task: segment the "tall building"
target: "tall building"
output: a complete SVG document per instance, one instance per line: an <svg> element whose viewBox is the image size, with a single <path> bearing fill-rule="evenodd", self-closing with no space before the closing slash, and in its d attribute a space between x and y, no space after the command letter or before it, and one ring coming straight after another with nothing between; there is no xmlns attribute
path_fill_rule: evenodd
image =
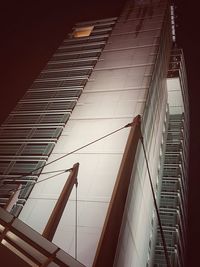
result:
<svg viewBox="0 0 200 267"><path fill-rule="evenodd" d="M184 259L186 243L185 238L187 210L188 131L188 108L187 85L183 55L180 49L175 48L174 17L173 8L167 0L131 0L126 3L119 17L77 23L28 90L2 125L0 129L0 174L1 178L0 197L0 205L5 209L66 252L85 266L125 266L184 266ZM33 252L27 252L24 245L19 256L30 265L34 262L35 266L65 266L59 262L43 265ZM12 247L16 241L11 234L4 242ZM78 266L74 260L69 266ZM24 242L20 240L17 249ZM162 236L164 232L164 243Z"/></svg>

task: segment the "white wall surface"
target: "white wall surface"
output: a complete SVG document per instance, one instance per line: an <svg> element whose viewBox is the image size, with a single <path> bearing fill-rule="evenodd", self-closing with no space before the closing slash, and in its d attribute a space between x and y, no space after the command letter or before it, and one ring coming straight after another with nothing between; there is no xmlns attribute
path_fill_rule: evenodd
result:
<svg viewBox="0 0 200 267"><path fill-rule="evenodd" d="M180 114L184 112L183 98L182 93L180 81L180 78L178 77L174 78L168 78L167 81L168 99L170 114Z"/></svg>

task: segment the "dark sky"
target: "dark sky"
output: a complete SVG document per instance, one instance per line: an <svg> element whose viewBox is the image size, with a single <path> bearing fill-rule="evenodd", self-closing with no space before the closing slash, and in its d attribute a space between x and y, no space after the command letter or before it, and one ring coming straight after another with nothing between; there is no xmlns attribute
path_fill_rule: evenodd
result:
<svg viewBox="0 0 200 267"><path fill-rule="evenodd" d="M0 90L1 94L0 103L1 110L0 115L0 122L2 122L18 101L42 69L49 58L70 30L74 23L78 21L115 16L119 14L121 7L125 1L123 0L32 0L8 0L1 4L0 24L1 34L0 51L1 69ZM200 245L200 194L199 190L200 186L199 158L200 144L200 129L199 125L200 111L200 90L199 86L200 80L199 68L200 56L200 42L199 38L200 26L199 20L200 12L194 1L182 0L176 0L177 6L177 39L178 45L184 49L188 78L190 107L191 129L190 173L189 178L190 193L189 196L189 214L188 249L189 247L188 267L196 267L200 266Z"/></svg>

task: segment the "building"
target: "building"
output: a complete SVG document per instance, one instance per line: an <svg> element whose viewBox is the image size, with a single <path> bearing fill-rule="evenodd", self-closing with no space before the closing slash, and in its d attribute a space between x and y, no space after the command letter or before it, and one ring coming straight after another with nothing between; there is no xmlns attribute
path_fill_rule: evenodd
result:
<svg viewBox="0 0 200 267"><path fill-rule="evenodd" d="M184 59L182 50L174 48L171 52L170 61L167 80L168 94L169 116L165 136L164 155L162 165L162 171L160 172L161 182L159 190L160 194L160 214L165 235L168 252L171 256L172 266L184 266L185 262L186 250L187 209L188 183L188 169L189 131L189 116L188 111L189 109L187 91L187 83L186 79ZM154 260L155 262L154 266L164 266L165 260L163 251L163 247L161 243L159 229L156 243Z"/></svg>
<svg viewBox="0 0 200 267"><path fill-rule="evenodd" d="M165 266L164 247L160 236L152 193L155 194L157 202L160 206L160 215L168 253L172 266L183 266L181 260L185 252L185 228L187 189L188 111L187 88L183 56L180 50L171 50L174 39L174 30L173 9L166 0L128 1L119 17L77 23L13 111L0 128L0 173L2 182L0 204L14 215L86 266ZM78 185L75 177L71 188L64 192L71 193L60 219L55 233L49 237L46 230L50 217L68 177L67 171L75 169L76 163L80 164L77 177ZM55 214L60 213L58 208Z"/></svg>

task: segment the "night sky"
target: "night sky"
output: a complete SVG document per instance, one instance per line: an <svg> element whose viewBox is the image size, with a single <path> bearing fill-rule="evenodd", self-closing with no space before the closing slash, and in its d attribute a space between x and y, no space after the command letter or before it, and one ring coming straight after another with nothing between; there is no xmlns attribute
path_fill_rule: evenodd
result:
<svg viewBox="0 0 200 267"><path fill-rule="evenodd" d="M24 1L8 0L1 4L0 24L1 34L0 51L1 69L0 90L1 94L0 103L1 110L0 115L0 123L4 122L3 121L37 76L55 50L60 44L72 27L75 22L79 21L105 18L118 15L125 0L62 0L28 0ZM200 90L199 86L200 80L199 66L200 58L200 42L199 38L200 26L199 20L200 12L196 2L196 7L194 2L185 0L176 0L177 8L177 43L184 51L188 77L191 127L191 140L189 184L189 220L188 243L188 267L196 267L200 266L200 192L200 173L199 169L200 163L199 159L200 143L200 128L199 124L200 116Z"/></svg>

